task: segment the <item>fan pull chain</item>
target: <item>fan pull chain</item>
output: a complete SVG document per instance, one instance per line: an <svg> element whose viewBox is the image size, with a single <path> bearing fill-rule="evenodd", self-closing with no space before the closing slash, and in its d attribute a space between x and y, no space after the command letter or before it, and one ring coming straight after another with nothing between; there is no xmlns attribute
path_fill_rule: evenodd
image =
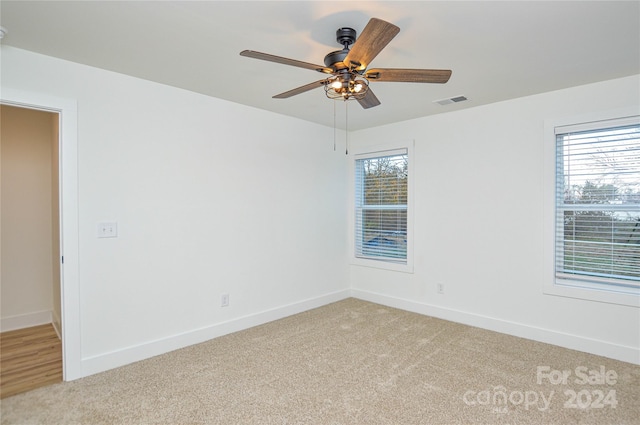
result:
<svg viewBox="0 0 640 425"><path fill-rule="evenodd" d="M336 150L336 137L337 139L336 130L336 103L338 102L333 102L333 127L334 125L333 140L334 142L333 147L334 153Z"/></svg>
<svg viewBox="0 0 640 425"><path fill-rule="evenodd" d="M348 120L348 103L345 99L345 141L346 139L345 146L345 155L348 155L349 147L349 141Z"/></svg>

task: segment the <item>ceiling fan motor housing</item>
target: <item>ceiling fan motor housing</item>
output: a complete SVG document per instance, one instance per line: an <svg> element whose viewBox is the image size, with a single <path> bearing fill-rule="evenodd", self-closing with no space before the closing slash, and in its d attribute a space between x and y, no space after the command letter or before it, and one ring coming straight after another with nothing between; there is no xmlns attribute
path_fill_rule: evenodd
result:
<svg viewBox="0 0 640 425"><path fill-rule="evenodd" d="M325 66L338 70L346 68L343 62L349 52L349 48L348 46L354 43L356 39L356 30L347 27L343 28L339 28L336 32L336 41L345 47L341 50L335 51L330 53L325 56L324 61Z"/></svg>
<svg viewBox="0 0 640 425"><path fill-rule="evenodd" d="M325 56L324 61L325 66L338 70L347 67L343 63L343 61L346 57L349 52L348 48L343 50L335 51L330 53Z"/></svg>

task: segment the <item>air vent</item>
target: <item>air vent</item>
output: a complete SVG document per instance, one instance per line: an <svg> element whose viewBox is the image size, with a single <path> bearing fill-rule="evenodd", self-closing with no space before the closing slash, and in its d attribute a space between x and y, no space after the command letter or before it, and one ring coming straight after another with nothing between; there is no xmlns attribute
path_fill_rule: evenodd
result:
<svg viewBox="0 0 640 425"><path fill-rule="evenodd" d="M449 104L461 102L468 100L465 96L461 95L445 99L435 101L433 102L444 106Z"/></svg>

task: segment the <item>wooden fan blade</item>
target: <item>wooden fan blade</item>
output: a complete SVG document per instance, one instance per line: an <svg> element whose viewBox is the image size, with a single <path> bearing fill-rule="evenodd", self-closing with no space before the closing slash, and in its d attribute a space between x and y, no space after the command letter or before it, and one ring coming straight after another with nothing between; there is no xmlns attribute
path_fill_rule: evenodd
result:
<svg viewBox="0 0 640 425"><path fill-rule="evenodd" d="M351 49L343 61L346 66L358 70L366 69L369 64L399 32L400 28L388 22L372 17L360 35L356 40Z"/></svg>
<svg viewBox="0 0 640 425"><path fill-rule="evenodd" d="M264 60L267 61L313 70L324 73L330 74L334 71L329 68L323 66L310 63L287 58L269 54L250 50L245 50L239 53L241 54L239 55L251 58Z"/></svg>
<svg viewBox="0 0 640 425"><path fill-rule="evenodd" d="M364 98L360 99L357 99L360 105L365 109L366 109L377 106L381 103L375 95L370 88L369 88L365 94Z"/></svg>
<svg viewBox="0 0 640 425"><path fill-rule="evenodd" d="M366 78L372 81L404 82L427 83L446 83L449 79L452 73L452 70L439 70L419 69L379 68L377 69L370 69L365 74Z"/></svg>
<svg viewBox="0 0 640 425"><path fill-rule="evenodd" d="M282 99L291 97L305 92L313 89L319 87L326 85L326 80L320 80L315 82L307 84L297 88L281 93L277 95L273 96L273 98Z"/></svg>

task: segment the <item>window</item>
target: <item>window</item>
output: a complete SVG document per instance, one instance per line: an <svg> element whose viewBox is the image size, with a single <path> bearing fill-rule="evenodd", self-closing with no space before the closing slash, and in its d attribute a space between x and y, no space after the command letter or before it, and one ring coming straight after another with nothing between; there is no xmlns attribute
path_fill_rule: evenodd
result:
<svg viewBox="0 0 640 425"><path fill-rule="evenodd" d="M409 173L408 152L406 148L392 151L379 152L371 154L359 155L355 156L355 223L354 250L357 258L403 264L407 264L408 230L408 191Z"/></svg>
<svg viewBox="0 0 640 425"><path fill-rule="evenodd" d="M640 286L640 120L638 116L625 119L592 122L576 125L555 127L556 152L555 229L555 272L556 284L580 286L585 288L627 293L637 293Z"/></svg>

